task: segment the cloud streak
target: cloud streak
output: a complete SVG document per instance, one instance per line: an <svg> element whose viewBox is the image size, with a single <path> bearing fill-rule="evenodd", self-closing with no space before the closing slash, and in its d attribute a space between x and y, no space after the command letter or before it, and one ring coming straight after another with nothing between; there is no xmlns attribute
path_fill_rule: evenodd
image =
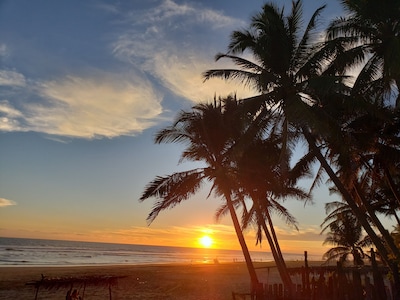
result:
<svg viewBox="0 0 400 300"><path fill-rule="evenodd" d="M162 114L169 110L167 101L162 102L166 89L179 97L194 103L212 100L214 95L221 96L235 93L241 98L253 95L252 91L234 83L227 83L214 79L204 83L201 75L206 69L216 68L212 57L220 50L218 44L222 38L226 38L233 28L243 25L243 21L227 16L220 12L195 4L179 4L170 0L160 1L156 7L139 10L124 10L117 6L99 7L119 20L113 23L118 30L110 32L112 56L107 63L109 67L84 66L80 69L70 69L62 75L58 74L51 80L44 78L27 78L16 70L0 70L0 86L5 86L0 104L0 131L7 132L18 131L22 132L33 131L43 133L51 136L90 139L137 135L161 121ZM0 45L0 55L6 55L8 48L4 45ZM81 74L86 71L91 69L90 74ZM226 64L219 67L231 67ZM124 67L119 66L124 62Z"/></svg>
<svg viewBox="0 0 400 300"><path fill-rule="evenodd" d="M3 100L1 101L0 102L0 131L8 132L17 131L25 131L21 126L19 120L23 118L23 114L18 110L11 105L8 100Z"/></svg>
<svg viewBox="0 0 400 300"><path fill-rule="evenodd" d="M131 20L136 20L140 23L150 24L150 25L163 23L170 24L175 28L180 26L180 29L187 28L187 25L191 25L202 24L214 28L218 28L231 27L238 24L239 20L226 16L219 12L211 9L195 6L186 3L180 4L170 0L160 1L158 6L138 15L139 14L130 14ZM183 22L179 24L174 22L178 19Z"/></svg>
<svg viewBox="0 0 400 300"><path fill-rule="evenodd" d="M243 21L228 17L218 12L203 8L189 6L188 4L179 5L171 1L164 1L160 6L148 12L143 12L143 18L139 18L135 15L129 14L125 17L133 22L134 26L119 35L113 45L113 53L119 59L130 63L136 67L150 74L156 78L173 93L190 101L195 102L206 101L212 98L215 94L224 96L233 93L237 93L239 97L247 97L255 94L251 91L233 82L225 83L220 80L211 80L204 83L201 74L208 69L215 68L213 60L214 55L222 49L217 49L217 42L210 44L213 39L225 39L232 29L243 24ZM217 64L221 68L233 67L228 64ZM197 32L195 41L191 36L190 32Z"/></svg>
<svg viewBox="0 0 400 300"><path fill-rule="evenodd" d="M48 82L42 85L41 93L54 104L52 109L36 106L30 107L30 111L34 112L34 116L28 119L31 124L37 127L39 131L51 134L64 135L75 137L87 138L106 137L110 138L122 135L134 135L153 125L155 120L162 112L161 101L163 97L152 88L150 83L140 79L132 82L119 78L82 78L70 76L58 82Z"/></svg>
<svg viewBox="0 0 400 300"><path fill-rule="evenodd" d="M151 83L142 79L131 76L130 80L110 74L101 74L97 73L95 77L86 77L68 76L61 79L39 83L36 88L37 92L47 102L43 103L25 103L19 110L7 101L0 102L0 130L7 131L33 131L45 133L51 135L55 135L89 139L106 137L111 138L123 135L135 135L154 125L156 120L162 114L162 95L153 89Z"/></svg>
<svg viewBox="0 0 400 300"><path fill-rule="evenodd" d="M7 86L22 87L26 85L26 81L24 75L15 71L11 70L0 70L0 86Z"/></svg>
<svg viewBox="0 0 400 300"><path fill-rule="evenodd" d="M17 205L17 203L11 200L6 199L4 198L0 198L0 208L11 206Z"/></svg>

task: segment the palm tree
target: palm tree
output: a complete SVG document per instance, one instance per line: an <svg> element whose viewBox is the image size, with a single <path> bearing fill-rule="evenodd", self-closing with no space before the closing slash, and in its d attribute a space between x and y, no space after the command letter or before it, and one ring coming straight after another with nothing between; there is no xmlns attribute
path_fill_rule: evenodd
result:
<svg viewBox="0 0 400 300"><path fill-rule="evenodd" d="M140 199L141 201L153 197L159 199L155 204L147 219L150 224L161 211L172 208L196 193L205 182L211 182L212 186L210 192L224 199L224 203L228 208L236 233L244 255L251 280L252 291L256 291L259 285L258 279L245 241L235 209L233 199L236 188L236 175L231 153L235 151L236 142L246 129L249 119L239 107L240 103L232 97L228 97L218 103L210 104L199 104L194 106L191 112L182 111L172 125L158 132L155 139L155 143L170 142L178 142L186 145L180 159L204 163L206 167L176 173L163 177L157 177L147 185Z"/></svg>
<svg viewBox="0 0 400 300"><path fill-rule="evenodd" d="M394 183L393 176L395 170L392 166L399 162L398 139L399 130L398 117L400 105L400 93L398 92L400 84L400 4L399 0L378 1L342 0L343 6L348 13L346 17L337 18L331 22L327 32L328 41L332 44L336 51L334 64L336 71L343 73L348 71L353 66L361 66L362 68L355 81L352 93L352 98L364 98L371 109L360 116L352 122L358 125L356 129L349 126L353 132L357 132L359 136L366 133L370 134L369 144L364 143L356 155L363 156L362 162L374 171L375 175L382 174L382 179L388 183L396 200L400 203L399 187ZM396 249L389 234L377 220L377 225L395 256L400 260L400 253ZM396 96L397 92L396 109L393 110L393 100ZM377 118L381 114L386 115L385 119ZM366 124L370 124L369 129L365 130Z"/></svg>
<svg viewBox="0 0 400 300"><path fill-rule="evenodd" d="M394 86L400 87L400 2L397 0L384 0L386 1L372 0L367 1L359 0L342 0L341 2L344 8L347 13L346 17L339 17L332 21L328 29L328 39L336 41L339 58L335 67L338 70L347 71L349 67L362 63L362 69L356 80L355 85L356 89L360 88L365 91L372 92L377 88L382 88L388 93L396 91ZM396 106L400 108L400 92L397 96Z"/></svg>
<svg viewBox="0 0 400 300"><path fill-rule="evenodd" d="M324 258L328 260L338 260L344 263L349 255L353 255L353 261L355 265L364 265L363 259L367 256L362 249L373 244L368 236L363 237L362 232L362 227L360 223L346 203L340 202L330 202L325 205L326 213L328 214L321 226L325 225L321 232L321 234L329 230L325 239L324 244L328 244L336 246L329 250L324 254Z"/></svg>
<svg viewBox="0 0 400 300"><path fill-rule="evenodd" d="M270 135L278 135L282 139L280 172L287 175L289 168L289 162L293 148L301 132L300 129L313 114L309 107L319 104L320 96L332 90L344 86L337 84L338 78L334 76L319 76L323 71L324 55L319 52L321 46L313 43L312 38L315 33L317 20L324 6L315 11L303 33L301 31L302 1L293 1L291 10L288 16L284 16L284 9L281 10L273 4L269 3L264 5L262 11L253 17L248 30L232 32L231 41L228 47L228 53L216 55L216 59L231 59L240 69L216 69L207 71L203 74L206 81L212 77L237 80L253 88L261 94L245 101L254 106L253 114L256 120L264 117L264 114L273 114L275 118L275 123L266 129ZM238 56L246 51L250 51L254 61ZM288 288L292 285L289 279L286 284ZM305 162L310 163L313 159ZM277 264L281 264L278 259ZM284 281L285 276L281 276Z"/></svg>
<svg viewBox="0 0 400 300"><path fill-rule="evenodd" d="M352 149L346 153L353 153L352 157L342 160L353 166L351 173L348 168L343 168L343 173L352 174L352 178L347 178L347 183L354 192L382 235L389 250L396 259L400 261L400 251L395 245L392 238L376 216L370 200L364 192L360 185L365 183L366 174L370 180L369 186L375 189L386 181L396 201L400 200L399 191L399 185L394 179L398 169L394 166L399 165L399 119L400 97L399 89L400 77L400 2L396 0L378 1L343 0L342 4L349 14L345 17L341 17L334 20L328 28L328 42L332 48L335 56L332 66L340 74L347 72L353 66L361 65L362 68L355 81L351 95L352 99L361 99L363 103L359 107L358 114L345 121L343 128L351 142ZM386 253L378 241L374 241L388 265L395 264L388 259L390 253ZM377 239L372 232L368 232L372 238ZM396 105L392 103L397 93ZM396 268L392 270L397 277L397 273ZM360 173L363 178L356 178Z"/></svg>
<svg viewBox="0 0 400 300"><path fill-rule="evenodd" d="M341 194L349 193L356 203L350 203L346 200L359 220L380 251L386 262L390 263L388 250L396 257L400 257L399 249L395 246L391 237L380 221L376 214L376 210L373 204L376 204L376 200L371 197L383 184L386 174L380 170L385 170L384 166L386 162L392 161L392 163L398 161L400 153L396 141L399 139L391 134L397 130L390 129L388 134L386 128L380 128L380 124L384 124L377 116L381 110L377 108L375 112L358 110L351 118L337 118L338 127L342 132L337 136L341 136L341 141L328 137L324 139L326 148L330 159L330 163L335 166L337 170L335 175L340 181L339 185L344 185L347 192ZM372 229L367 219L368 215L373 226L377 228L384 239L388 249L384 248L377 235Z"/></svg>
<svg viewBox="0 0 400 300"><path fill-rule="evenodd" d="M244 100L254 105L253 112L255 119L271 113L275 118L275 123L265 130L272 135L280 136L283 144L281 155L281 171L284 172L293 150L301 135L305 136L308 142L315 146L320 137L314 137L316 132L332 132L331 123L337 126L335 117L325 114L321 114L320 106L335 108L335 104L343 101L344 94L351 90L341 83L344 77L333 75L328 65L331 50L325 47L325 43L317 43L315 39L317 19L325 6L320 7L315 11L303 32L301 31L302 17L302 0L292 1L292 8L288 16L284 15L285 10L277 7L271 3L265 4L261 12L252 18L249 29L242 31L234 31L231 35L231 40L226 54L217 54L216 59L230 59L240 68L236 69L215 69L206 71L203 75L206 81L214 77L228 80L236 80L255 89L260 95ZM299 169L306 168L315 160L316 152L320 152L319 145L310 150L311 155L307 155L303 161L299 161L300 165ZM241 57L246 51L252 53L252 60ZM323 161L327 159L321 153ZM329 101L326 100L329 95Z"/></svg>
<svg viewBox="0 0 400 300"><path fill-rule="evenodd" d="M335 202L326 204L326 212L329 214L322 225L331 222L323 228L322 232L329 230L325 239L324 244L329 244L335 246L324 254L324 258L328 261L333 260L338 260L341 265L347 260L347 257L351 255L355 266L363 265L364 263L363 259L367 256L364 252L362 248L372 245L371 239L367 236L363 238L362 233L362 226L358 220L349 208L347 204L339 202ZM353 269L353 283L351 297L355 299L359 299L363 297L360 274L357 269Z"/></svg>
<svg viewBox="0 0 400 300"><path fill-rule="evenodd" d="M290 170L283 175L281 171L281 153L282 141L277 137L271 136L261 139L254 139L250 142L240 144L241 154L237 162L237 177L239 189L237 192L236 202L241 204L243 208L243 227L246 228L251 225L255 225L257 229L257 243L261 243L263 239L262 232L265 234L282 280L287 288L289 294L293 292L290 289L292 284L280 247L271 216L274 213L280 216L290 225L297 229L297 223L294 217L277 201L290 197L301 199L307 199L310 197L306 193L299 188L295 186L298 179L308 173ZM226 207L222 207L216 216L218 217L226 212ZM250 208L247 208L245 200L250 199Z"/></svg>
<svg viewBox="0 0 400 300"><path fill-rule="evenodd" d="M277 133L287 137L286 147L294 146L289 137L296 138L301 133L307 141L310 150L343 196L375 244L380 253L390 265L389 255L388 251L367 220L364 208L359 207L358 201L355 197L353 186L347 186L333 168L341 165L336 156L339 149L343 155L350 141L346 137L343 143L342 123L338 123L336 116L346 109L346 117L351 117L350 108L356 108L360 101L349 103L351 89L342 84L344 78L337 66L339 60L333 56L332 45L323 43L319 44L312 41L312 36L316 28L316 21L323 8L317 9L311 18L302 35L300 35L301 1L293 1L291 13L285 18L284 9L280 10L273 4L266 4L263 8L262 12L254 16L248 30L233 32L227 54L218 54L216 59L228 58L241 68L237 69L222 69L210 70L204 73L205 80L215 77L226 79L234 79L254 88L262 94L247 100L254 103L257 116L261 116L264 111L273 111L282 117L277 119L276 126L271 129ZM254 62L237 55L249 50L253 56ZM337 146L334 152L326 146ZM347 159L348 166L352 165L352 161ZM290 151L283 152L290 155ZM343 69L348 65L344 64Z"/></svg>

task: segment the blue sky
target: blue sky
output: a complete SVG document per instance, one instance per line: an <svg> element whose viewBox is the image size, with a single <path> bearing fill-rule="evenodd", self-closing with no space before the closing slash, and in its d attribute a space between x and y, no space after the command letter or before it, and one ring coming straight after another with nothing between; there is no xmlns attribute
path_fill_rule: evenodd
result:
<svg viewBox="0 0 400 300"><path fill-rule="evenodd" d="M225 62L214 62L215 53L226 51L231 31L246 27L252 15L261 9L263 1L174 1L170 0L128 1L74 0L60 1L2 0L0 6L0 236L85 240L148 244L177 245L194 245L194 241L205 231L214 236L216 246L224 248L238 248L228 217L218 224L214 221L214 212L219 202L215 199L206 199L207 190L173 210L164 212L149 228L145 220L153 202L138 203L145 185L157 175L163 175L192 167L186 164L178 165L181 148L177 145L155 145L152 140L157 130L169 124L180 109L188 109L197 102L211 100L215 94L224 96L235 91L239 97L249 96L253 93L237 84L214 80L204 83L200 74L207 69L230 66ZM308 206L292 201L285 203L299 222L300 232L294 231L277 219L277 228L286 251L303 251L307 240L311 252L321 251L320 225L325 215L323 203L334 200L322 187L314 194L315 206ZM341 13L338 1L305 0L304 7L306 20L320 6L329 2L321 21L321 28L331 19ZM277 5L290 7L290 1L276 1ZM254 233L248 232L249 244L253 245Z"/></svg>

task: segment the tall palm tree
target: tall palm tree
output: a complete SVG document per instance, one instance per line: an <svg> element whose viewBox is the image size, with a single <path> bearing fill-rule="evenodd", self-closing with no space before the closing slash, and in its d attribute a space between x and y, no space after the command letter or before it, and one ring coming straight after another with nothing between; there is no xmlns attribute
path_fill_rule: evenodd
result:
<svg viewBox="0 0 400 300"><path fill-rule="evenodd" d="M285 263L280 247L273 223L271 215L275 213L282 217L287 223L297 229L296 220L279 201L289 197L295 197L301 199L307 199L310 197L304 191L295 186L299 178L308 175L307 171L301 172L290 170L284 174L281 171L281 153L282 141L277 137L271 136L261 139L254 139L250 142L243 143L240 147L242 153L238 159L237 166L238 170L237 177L239 188L237 198L237 202L242 203L243 211L243 215L242 220L244 228L254 224L257 229L257 242L261 243L263 239L262 232L264 233L269 245L274 259L283 282L287 288L288 293L292 293L291 288L292 285L290 275L287 271ZM218 216L227 211L223 206L218 214ZM250 199L249 209L246 205L245 199Z"/></svg>
<svg viewBox="0 0 400 300"><path fill-rule="evenodd" d="M341 153L345 153L347 143L343 143L342 129L335 116L340 114L343 108L357 107L358 101L353 104L349 102L351 89L342 84L345 78L337 67L338 59L334 59L332 47L324 43L319 44L312 40L312 35L316 28L316 21L323 8L317 9L302 33L300 28L301 12L301 1L292 1L292 11L285 18L283 9L279 10L274 4L266 4L261 12L253 17L248 30L233 32L227 54L218 54L216 60L224 58L232 60L240 69L222 69L210 70L204 73L205 80L215 77L226 79L234 79L254 88L262 94L247 100L258 106L257 117L266 111L273 111L281 117L274 128L276 132L289 137L296 137L301 133L308 142L309 148L345 199L375 244L380 253L386 260L390 264L388 251L367 220L364 209L358 206L352 187L346 186L336 172L337 163L334 151L326 147L326 138L334 139L336 147L341 145ZM253 56L254 62L237 55L249 50ZM288 138L286 146L294 146ZM337 102L342 105L336 107Z"/></svg>
<svg viewBox="0 0 400 300"><path fill-rule="evenodd" d="M328 214L321 226L325 225L321 232L323 233L329 230L325 239L324 244L329 244L335 246L326 252L323 257L329 260L338 260L341 262L345 262L350 254L353 258L354 265L364 265L363 259L367 256L364 252L363 249L372 245L371 239L367 236L364 237L362 233L362 227L358 220L354 215L348 205L342 202L330 202L325 205L326 213Z"/></svg>
<svg viewBox="0 0 400 300"><path fill-rule="evenodd" d="M352 188L383 237L392 255L400 262L400 251L394 243L392 238L376 216L373 207L360 187L361 182L365 180L365 173L369 173L371 180L378 179L378 185L386 181L396 201L400 200L399 192L399 184L393 180L397 170L394 166L399 164L399 119L400 97L399 88L400 80L400 2L396 0L380 1L342 0L342 4L348 13L346 17L341 17L334 20L328 28L328 42L334 50L335 56L333 65L335 70L341 74L349 71L350 67L361 66L361 71L357 76L351 94L352 99L362 99L364 102L358 115L352 117L351 122L347 119L342 127L352 142L352 151L346 152L355 154L346 161L352 166L353 172L349 172L349 168L343 168L343 173L352 174L352 178L348 178L347 182ZM379 250L389 265L396 263L388 261L388 255L381 246ZM363 180L356 178L359 174L363 176ZM396 277L398 272L395 267L393 271ZM400 285L400 278L397 278L397 285ZM371 238L375 238L372 231ZM393 100L397 97L395 105Z"/></svg>
<svg viewBox="0 0 400 300"><path fill-rule="evenodd" d="M256 119L263 118L264 114L275 114L275 123L266 129L270 135L280 136L282 141L281 154L281 171L283 175L288 173L291 154L295 144L301 132L301 128L312 115L311 106L319 104L319 97L325 93L342 86L337 84L338 78L334 76L319 76L323 71L324 55L319 52L321 46L313 42L313 36L316 32L317 20L324 7L317 8L305 29L302 33L302 1L293 1L290 13L285 17L285 11L270 3L264 5L261 12L252 17L249 29L241 31L233 31L227 54L218 54L215 59L230 59L240 68L236 69L217 69L206 71L203 75L206 80L216 77L228 80L236 80L255 89L261 95L245 100L254 106L253 114ZM241 56L246 50L252 54L252 61ZM290 282L286 285L291 286Z"/></svg>
<svg viewBox="0 0 400 300"><path fill-rule="evenodd" d="M228 208L235 230L245 258L251 281L253 292L259 287L258 279L245 241L235 209L233 198L236 188L236 172L232 158L232 154L235 150L237 139L242 135L250 121L248 117L239 107L240 103L232 97L228 97L218 103L210 104L199 104L194 106L190 112L182 111L172 125L160 131L155 138L155 143L170 142L178 142L186 145L180 159L205 163L205 167L176 173L163 177L157 177L147 185L140 199L141 201L153 197L158 199L147 219L150 224L161 211L172 208L196 193L207 182L211 182L212 186L210 192L224 199L224 203Z"/></svg>
<svg viewBox="0 0 400 300"><path fill-rule="evenodd" d="M344 94L351 90L342 83L343 77L332 74L328 65L331 51L325 44L316 42L317 22L324 6L317 9L312 16L304 30L302 30L302 0L292 1L292 7L290 12L286 17L284 8L280 9L272 3L268 3L263 6L262 11L252 17L249 29L241 31L234 31L231 35L231 40L226 54L218 54L215 60L228 59L239 67L235 69L217 69L209 70L203 73L204 79L219 78L227 80L236 80L251 87L261 94L245 100L253 104L254 108L253 114L257 117L263 117L263 114L275 114L275 124L266 129L271 134L281 136L283 145L281 155L283 164L288 162L294 147L302 134L307 138L307 133L331 131L331 123L336 124L335 118L326 114L322 116L318 107L328 105L330 109L335 108L335 103L343 101ZM319 146L309 150L314 155L301 162L303 168L315 160L315 150L319 151ZM251 60L243 57L244 52L249 52L253 55ZM308 139L309 143L315 144L313 140ZM284 171L284 164L280 170ZM329 101L325 100L329 95Z"/></svg>
<svg viewBox="0 0 400 300"><path fill-rule="evenodd" d="M386 1L372 0L367 1L361 0L341 0L342 5L347 13L346 17L339 17L332 21L328 29L328 40L337 40L339 59L335 69L341 69L346 72L349 67L362 63L362 69L355 82L355 87L366 90L370 92L377 88L382 88L389 93L395 91L394 85L399 91L400 85L400 2L397 0L384 0ZM397 97L396 106L400 108L400 93L397 92Z"/></svg>
<svg viewBox="0 0 400 300"><path fill-rule="evenodd" d="M381 1L341 0L342 4L347 13L347 17L339 17L332 21L327 31L328 40L335 50L335 70L341 73L346 72L352 67L361 65L361 70L357 77L352 90L352 98L364 98L371 109L352 121L358 127L349 126L352 132L360 135L370 136L368 143L362 143L356 155L362 157L362 163L374 172L375 176L370 178L376 178L378 174L384 175L380 182L386 181L391 189L396 200L400 199L398 191L400 186L394 182L393 178L395 170L391 167L399 162L398 139L400 127L398 123L398 117L400 105L400 95L399 91L400 81L400 2L396 0ZM394 255L400 260L400 254L387 231L376 218L376 224L389 246ZM388 117L384 119L376 117L383 113ZM392 104L397 92L396 106ZM362 200L367 208L369 201ZM369 213L374 217L372 209ZM369 124L367 131L365 124Z"/></svg>
<svg viewBox="0 0 400 300"><path fill-rule="evenodd" d="M398 149L398 137L396 136L399 128L395 129L395 126L391 125L392 128L388 130L386 121L381 121L380 115L388 115L384 108L375 107L375 112L371 111L371 105L365 103L368 108L362 108L355 112L350 117L337 117L337 127L342 129L339 135L341 140L328 136L323 139L330 159L330 163L336 167L336 176L355 200L356 205L352 204L353 211L357 216L372 239L379 249L379 251L389 251L396 257L400 258L400 253L389 234L380 221L372 204L377 202L370 197L378 187L382 185L387 174L382 170L385 170L385 163L390 164L396 163L400 157L400 152ZM370 227L367 221L367 215L383 237L388 248L384 250L375 232ZM382 253L386 260L388 263L388 254Z"/></svg>

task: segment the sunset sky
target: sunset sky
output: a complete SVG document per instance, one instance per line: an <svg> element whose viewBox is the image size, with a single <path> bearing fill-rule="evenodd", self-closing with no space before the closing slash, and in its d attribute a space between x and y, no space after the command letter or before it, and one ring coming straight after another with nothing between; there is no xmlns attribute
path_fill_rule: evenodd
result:
<svg viewBox="0 0 400 300"><path fill-rule="evenodd" d="M138 202L145 185L157 175L164 175L191 168L190 164L178 164L182 146L168 144L154 145L153 136L161 128L166 127L181 109L188 109L195 103L236 92L239 98L252 95L252 91L243 89L240 85L216 80L203 83L201 73L208 69L229 66L224 62L214 63L214 54L226 51L231 31L246 27L252 15L260 10L264 1L220 0L194 1L167 0L131 1L81 0L56 1L2 0L0 7L0 236L95 241L141 244L185 246L198 246L197 240L207 233L214 241L215 248L239 249L229 216L217 224L213 215L221 200L208 197L206 190L172 210L163 212L149 228L145 219L152 207L151 199L143 203ZM325 216L324 203L338 199L330 195L324 186L314 192L314 206L287 200L285 204L299 222L299 233L277 218L275 222L283 250L287 252L300 252L320 253L324 251L320 225ZM321 24L322 29L330 19L342 13L337 1L306 0L304 9L306 20L318 6L328 2ZM254 232L247 231L249 248L256 249ZM290 9L290 1L276 1L281 6L285 4ZM264 243L262 249L270 249Z"/></svg>

